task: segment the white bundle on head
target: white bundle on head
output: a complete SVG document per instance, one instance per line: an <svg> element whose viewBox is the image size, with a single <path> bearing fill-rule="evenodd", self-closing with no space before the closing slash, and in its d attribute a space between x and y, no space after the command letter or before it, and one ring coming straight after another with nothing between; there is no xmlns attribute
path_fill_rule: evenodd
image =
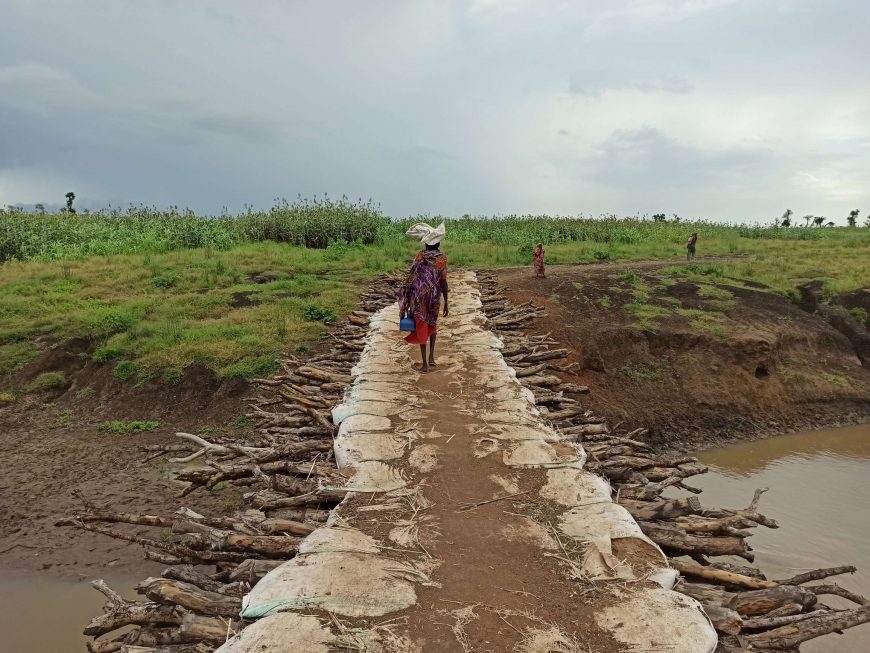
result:
<svg viewBox="0 0 870 653"><path fill-rule="evenodd" d="M445 224L441 223L436 229L425 223L417 223L410 228L406 233L407 235L417 239L426 245L434 245L439 243L444 240L446 233Z"/></svg>

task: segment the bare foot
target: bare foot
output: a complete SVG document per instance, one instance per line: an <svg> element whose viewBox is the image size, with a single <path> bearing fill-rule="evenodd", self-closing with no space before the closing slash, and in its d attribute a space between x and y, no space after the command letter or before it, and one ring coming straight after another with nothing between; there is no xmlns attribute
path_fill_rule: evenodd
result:
<svg viewBox="0 0 870 653"><path fill-rule="evenodd" d="M428 373L429 371L429 367L430 366L425 363L421 364L414 364L414 369L422 373Z"/></svg>
<svg viewBox="0 0 870 653"><path fill-rule="evenodd" d="M428 363L428 365L430 368L434 368L438 366L437 365L435 361L431 359L430 359Z"/></svg>

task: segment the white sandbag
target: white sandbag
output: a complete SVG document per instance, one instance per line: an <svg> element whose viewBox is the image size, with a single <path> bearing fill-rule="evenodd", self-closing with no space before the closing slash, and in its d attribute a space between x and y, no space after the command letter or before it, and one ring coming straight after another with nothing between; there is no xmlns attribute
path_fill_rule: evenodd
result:
<svg viewBox="0 0 870 653"><path fill-rule="evenodd" d="M392 423L389 418L380 416L364 415L352 415L341 421L338 433L340 435L349 433L353 431L371 432L372 431L385 431L392 430Z"/></svg>
<svg viewBox="0 0 870 653"><path fill-rule="evenodd" d="M717 637L714 629L700 605L693 599L680 593L658 588L653 588L622 593L615 605L595 610L595 620L598 625L630 650L663 651L670 653L713 653L717 645Z"/></svg>
<svg viewBox="0 0 870 653"><path fill-rule="evenodd" d="M611 488L609 482L604 478L580 469L563 468L561 469L550 469L547 473L547 482L540 491L540 496L566 507L572 507L597 503L611 503Z"/></svg>
<svg viewBox="0 0 870 653"><path fill-rule="evenodd" d="M557 450L554 446L542 440L525 440L518 443L512 450L504 452L503 457L504 464L514 468L542 468L569 467L582 468L585 461L585 455L572 448L562 447L562 451Z"/></svg>
<svg viewBox="0 0 870 653"><path fill-rule="evenodd" d="M594 543L601 550L611 554L611 540L616 539L634 537L655 546L653 542L644 534L629 512L622 506L609 502L603 502L577 506L563 514L559 523L559 530L569 537Z"/></svg>
<svg viewBox="0 0 870 653"><path fill-rule="evenodd" d="M334 638L330 630L315 617L288 612L281 612L259 620L248 626L217 649L215 653L285 653L289 651L296 653L328 653L333 649L330 645Z"/></svg>
<svg viewBox="0 0 870 653"><path fill-rule="evenodd" d="M300 555L270 572L254 586L250 593L244 597L241 617L246 618L259 618L281 611L295 609L318 608L346 616L379 616L407 608L416 603L414 583L429 581L422 573L403 563L381 556L368 554L324 552Z"/></svg>
<svg viewBox="0 0 870 653"><path fill-rule="evenodd" d="M382 431L378 432L351 431L337 436L334 443L334 450L336 462L339 468L355 465L362 462L374 460L381 461L394 460L403 457L407 443L407 438L398 437L389 432Z"/></svg>
<svg viewBox="0 0 870 653"><path fill-rule="evenodd" d="M354 415L368 415L384 417L398 416L402 413L408 411L408 405L394 405L386 403L373 401L351 401L340 404L332 409L333 424L339 425L348 418Z"/></svg>
<svg viewBox="0 0 870 653"><path fill-rule="evenodd" d="M388 492L405 487L408 483L403 476L400 469L379 461L365 461L351 465L354 472L345 487L348 491L365 493Z"/></svg>
<svg viewBox="0 0 870 653"><path fill-rule="evenodd" d="M299 544L298 555L314 553L334 552L346 552L376 554L380 552L375 540L370 536L357 529L344 526L330 526L318 528L310 534Z"/></svg>

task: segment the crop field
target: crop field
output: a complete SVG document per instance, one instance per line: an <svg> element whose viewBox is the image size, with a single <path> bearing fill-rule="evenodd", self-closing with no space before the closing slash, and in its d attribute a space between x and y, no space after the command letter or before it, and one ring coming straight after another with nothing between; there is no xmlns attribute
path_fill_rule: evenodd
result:
<svg viewBox="0 0 870 653"><path fill-rule="evenodd" d="M317 343L328 322L349 309L362 283L384 272L404 268L419 245L406 238L404 232L414 221L440 222L440 217L424 216L397 221L383 215L372 203L321 199L277 204L271 211L209 217L173 210L134 209L96 214L2 214L0 225L0 375L11 375L50 343L75 336L91 340L93 359L113 365L117 377L134 382L157 378L172 384L190 362L202 362L222 376L256 376L270 372L280 351L306 351ZM685 257L685 240L692 231L699 232L699 256L730 258L713 264L715 273L758 281L783 294L794 295L798 283L821 278L829 295L870 285L870 228L775 227L635 218L578 218L535 216L466 217L446 220L448 236L444 248L453 266L486 268L529 265L534 244L544 242L548 264L668 259L680 263Z"/></svg>

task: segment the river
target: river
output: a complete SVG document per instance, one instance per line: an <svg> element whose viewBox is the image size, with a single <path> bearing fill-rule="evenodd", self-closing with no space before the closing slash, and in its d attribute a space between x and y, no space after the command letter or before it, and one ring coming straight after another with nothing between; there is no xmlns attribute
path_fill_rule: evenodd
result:
<svg viewBox="0 0 870 653"><path fill-rule="evenodd" d="M57 577L44 573L24 573L2 572L0 576L0 653L72 653L85 651L85 642L91 639L81 634L82 628L92 618L102 613L105 597L91 587L89 582ZM140 599L132 588L144 577L136 577L104 575L106 582L127 599Z"/></svg>
<svg viewBox="0 0 870 653"><path fill-rule="evenodd" d="M830 579L848 589L870 597L870 446L870 425L792 434L710 450L698 455L700 460L711 467L710 473L692 479L692 484L703 489L702 504L713 507L745 507L750 502L755 488L770 487L761 500L759 511L779 521L780 529L755 528L749 542L756 554L756 564L772 579L788 577L811 569L849 564L858 567L858 574ZM838 635L832 635L802 645L803 653L865 653L870 650L870 623ZM824 601L835 607L855 607L835 597L824 597Z"/></svg>

